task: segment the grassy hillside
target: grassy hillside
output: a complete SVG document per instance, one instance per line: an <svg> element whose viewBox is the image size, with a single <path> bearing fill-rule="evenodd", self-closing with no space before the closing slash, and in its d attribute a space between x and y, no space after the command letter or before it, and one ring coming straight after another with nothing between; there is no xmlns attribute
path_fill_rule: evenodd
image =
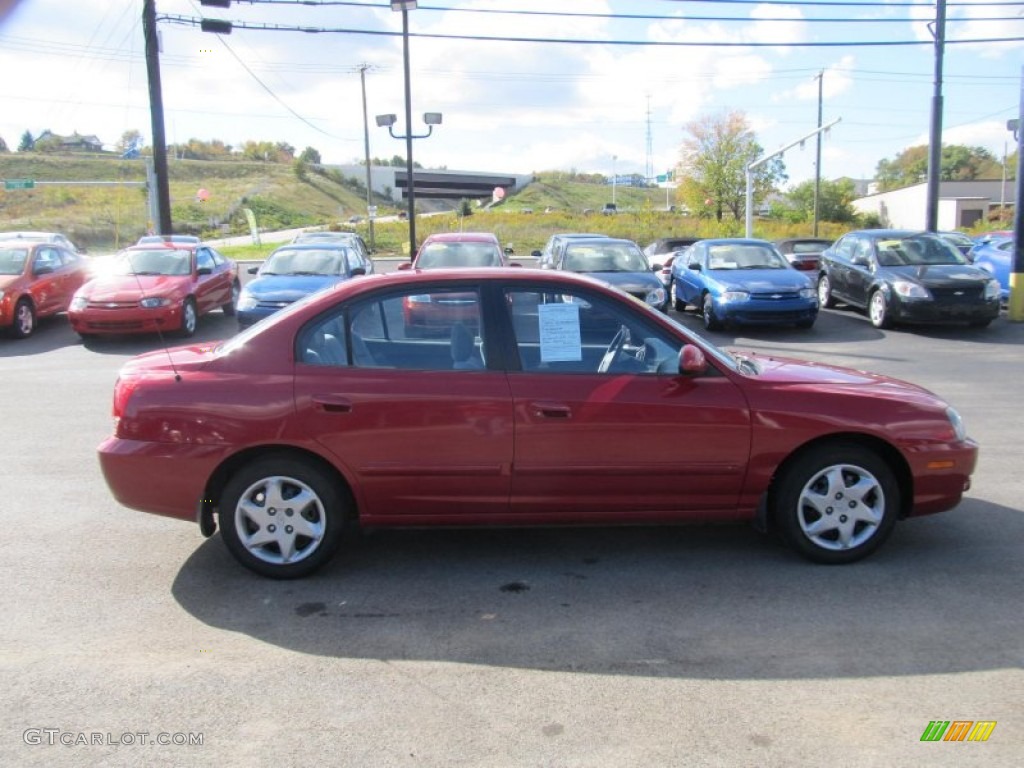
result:
<svg viewBox="0 0 1024 768"><path fill-rule="evenodd" d="M242 207L252 208L262 229L326 224L365 211L365 196L351 180L343 180L335 175L308 173L303 181L297 177L291 165L267 163L173 160L169 161L169 183L174 231L209 237L247 232ZM0 153L0 179L33 179L37 182L79 182L58 185L40 184L29 190L0 190L0 230L28 230L61 231L83 247L117 247L134 241L148 229L148 215L145 187L123 185L117 182L145 182L144 161L97 158L54 157L29 153ZM200 202L195 195L201 187L211 193L205 202ZM108 182L102 186L81 184L87 181Z"/></svg>
<svg viewBox="0 0 1024 768"><path fill-rule="evenodd" d="M249 232L242 208L249 207L256 213L258 224L264 230L336 224L365 211L365 194L356 179L343 179L335 172L309 173L301 180L289 164L170 160L169 175L174 231L209 238ZM603 216L598 212L611 198L610 186L564 179L542 174L540 179L490 210L473 209L473 215L463 218L454 213L418 218L418 240L435 231L481 230L494 232L522 256L542 247L552 234L560 232L595 232L634 240L643 245L657 238L676 235L735 236L743 234L743 222L728 220L721 223L666 212L665 190L616 187L617 216ZM40 185L30 190L0 190L0 231L26 229L63 232L81 246L100 249L114 248L134 242L149 226L144 187L117 184L145 181L144 161L101 158L54 157L29 153L0 153L0 178L71 182L104 181L103 187L78 184ZM406 222L376 223L375 238L378 252L400 254L408 235ZM798 226L758 220L754 234L768 239L808 233ZM848 229L840 225L822 224L822 234L835 237ZM259 256L268 249L224 249L231 253ZM396 209L378 200L380 215L395 213ZM206 202L199 202L195 193L201 188L211 193ZM421 211L432 207L433 201L424 200ZM365 222L358 231L369 237Z"/></svg>

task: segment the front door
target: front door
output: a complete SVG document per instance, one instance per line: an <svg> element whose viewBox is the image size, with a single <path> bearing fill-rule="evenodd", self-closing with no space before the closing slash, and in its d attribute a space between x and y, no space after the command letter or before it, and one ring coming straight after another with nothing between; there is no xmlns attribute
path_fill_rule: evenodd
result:
<svg viewBox="0 0 1024 768"><path fill-rule="evenodd" d="M574 288L575 293L554 296L530 291L510 291L509 306L521 370L508 373L515 410L515 447L512 486L512 513L570 520L600 520L602 515L635 513L639 518L733 517L750 450L751 425L744 395L730 379L712 367L705 376L688 377L678 374L678 355L683 340L630 308Z"/></svg>

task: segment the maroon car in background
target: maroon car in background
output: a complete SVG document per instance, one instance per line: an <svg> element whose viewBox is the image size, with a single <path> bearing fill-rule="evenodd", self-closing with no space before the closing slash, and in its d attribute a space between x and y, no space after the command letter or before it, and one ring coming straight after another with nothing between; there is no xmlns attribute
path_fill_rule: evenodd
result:
<svg viewBox="0 0 1024 768"><path fill-rule="evenodd" d="M790 264L800 271L816 271L820 265L821 255L831 245L833 241L829 239L809 238L788 238L774 241L774 244Z"/></svg>
<svg viewBox="0 0 1024 768"><path fill-rule="evenodd" d="M75 292L89 278L89 266L86 259L70 249L55 243L19 238L0 241L0 329L7 329L16 338L25 338L34 332L38 318L56 314L67 310Z"/></svg>
<svg viewBox="0 0 1024 768"><path fill-rule="evenodd" d="M399 265L400 270L425 270L517 266L508 260L514 249L501 247L496 234L484 232L452 232L430 234L420 246L413 261ZM439 294L425 294L408 296L402 308L406 332L408 336L443 335L449 333L453 322L460 321L475 331L478 326L477 305L458 293L446 292Z"/></svg>
<svg viewBox="0 0 1024 768"><path fill-rule="evenodd" d="M815 562L847 564L878 549L899 519L948 510L959 503L975 468L977 450L953 407L923 388L884 376L770 355L724 352L648 306L594 279L562 271L489 268L395 273L355 279L291 305L219 346L195 345L145 354L125 364L114 387L114 433L98 447L102 471L117 501L134 509L195 522L207 537L217 529L234 558L255 572L278 579L304 576L327 562L352 526L487 526L748 521L777 532L799 553ZM479 320L475 339L457 319L442 338L409 338L404 332L403 305L410 296L461 294Z"/></svg>
<svg viewBox="0 0 1024 768"><path fill-rule="evenodd" d="M166 241L161 243L132 246L119 253L105 273L82 286L74 296L68 313L73 328L83 338L104 334L130 334L174 331L187 338L195 332L199 316L221 308L228 315L234 314L240 288L236 264L209 246Z"/></svg>

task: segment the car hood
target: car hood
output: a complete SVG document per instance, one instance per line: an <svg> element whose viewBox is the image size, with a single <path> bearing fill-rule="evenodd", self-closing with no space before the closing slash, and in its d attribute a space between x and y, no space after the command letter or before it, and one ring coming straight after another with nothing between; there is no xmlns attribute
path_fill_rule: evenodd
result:
<svg viewBox="0 0 1024 768"><path fill-rule="evenodd" d="M274 301L295 301L317 291L334 285L348 278L343 275L266 275L255 278L245 286L245 292L259 300Z"/></svg>
<svg viewBox="0 0 1024 768"><path fill-rule="evenodd" d="M664 287L661 281L653 272L589 272L585 274L629 293L636 293L647 292Z"/></svg>
<svg viewBox="0 0 1024 768"><path fill-rule="evenodd" d="M929 287L950 286L977 283L983 283L991 279L990 275L980 268L970 265L923 265L919 266L884 267L880 269L882 273L891 278L900 278Z"/></svg>
<svg viewBox="0 0 1024 768"><path fill-rule="evenodd" d="M81 291L93 302L135 301L148 296L167 296L179 291L184 291L189 281L189 276L168 275L154 276L142 275L138 276L107 276L93 280L85 285Z"/></svg>
<svg viewBox="0 0 1024 768"><path fill-rule="evenodd" d="M816 392L827 390L842 390L845 395L852 394L872 398L882 397L888 399L945 407L945 403L930 391L918 385L884 375L808 361L757 353L737 351L737 353L756 362L760 371L756 381L772 385L790 385L795 388L810 387Z"/></svg>
<svg viewBox="0 0 1024 768"><path fill-rule="evenodd" d="M804 273L791 269L781 269L721 270L708 270L707 274L727 290L734 290L752 293L762 293L782 290L795 291L812 286L811 281Z"/></svg>

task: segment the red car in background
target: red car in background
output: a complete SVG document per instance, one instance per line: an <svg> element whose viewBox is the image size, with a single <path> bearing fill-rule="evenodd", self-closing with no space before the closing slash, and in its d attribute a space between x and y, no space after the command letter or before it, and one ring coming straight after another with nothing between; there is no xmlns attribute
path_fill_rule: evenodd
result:
<svg viewBox="0 0 1024 768"><path fill-rule="evenodd" d="M38 318L66 311L76 290L88 280L88 263L86 259L66 247L52 243L20 239L0 241L0 328L7 328L15 338L28 337L35 329Z"/></svg>
<svg viewBox="0 0 1024 768"><path fill-rule="evenodd" d="M207 245L167 242L131 247L118 254L108 272L82 286L74 296L68 313L73 328L83 338L101 334L130 334L175 331L186 338L195 332L199 316L220 308L228 315L234 314L240 286L235 263Z"/></svg>
<svg viewBox="0 0 1024 768"><path fill-rule="evenodd" d="M423 241L413 262L399 265L400 270L422 270L517 266L507 259L514 251L510 248L502 249L496 234L483 232L433 233ZM411 337L438 334L447 334L454 323L462 323L472 328L479 327L478 306L475 298L457 293L415 295L407 297L403 309L406 334Z"/></svg>

